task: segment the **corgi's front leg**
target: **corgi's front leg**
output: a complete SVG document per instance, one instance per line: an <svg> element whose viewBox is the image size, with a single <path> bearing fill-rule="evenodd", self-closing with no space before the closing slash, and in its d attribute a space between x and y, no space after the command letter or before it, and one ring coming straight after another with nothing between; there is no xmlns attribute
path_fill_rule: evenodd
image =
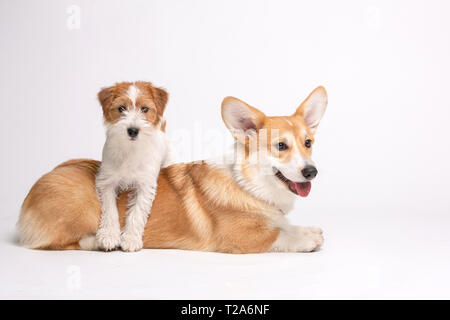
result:
<svg viewBox="0 0 450 320"><path fill-rule="evenodd" d="M321 228L311 227L289 226L281 230L277 239L273 244L270 251L277 252L308 252L317 251L322 246L323 242L323 236Z"/></svg>
<svg viewBox="0 0 450 320"><path fill-rule="evenodd" d="M122 232L120 243L122 250L129 252L139 251L143 246L143 242L142 238L147 221L156 193L156 181L155 184L150 186L138 186L130 201L130 207L126 214L126 219L124 228Z"/></svg>
<svg viewBox="0 0 450 320"><path fill-rule="evenodd" d="M96 234L96 239L98 244L101 249L108 251L113 250L120 245L120 231L119 216L116 203L116 192L115 187L111 185L106 187L97 188L99 196L101 202L102 210L101 218L99 228Z"/></svg>

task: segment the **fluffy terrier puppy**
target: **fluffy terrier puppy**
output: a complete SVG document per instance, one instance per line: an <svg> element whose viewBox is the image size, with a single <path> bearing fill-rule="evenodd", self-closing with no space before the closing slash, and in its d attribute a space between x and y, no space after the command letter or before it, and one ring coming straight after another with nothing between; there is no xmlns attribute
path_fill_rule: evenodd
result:
<svg viewBox="0 0 450 320"><path fill-rule="evenodd" d="M111 87L104 88L97 94L102 107L106 128L106 141L103 149L102 162L96 178L96 186L102 209L101 221L96 236L97 245L102 249L107 251L112 250L120 246L124 251L138 251L143 247L142 238L145 226L155 197L159 172L161 167L169 164L169 142L161 128L164 124L162 118L168 98L168 93L164 89L154 87L150 82L139 82L127 82L118 83ZM121 233L116 199L119 191L132 190L129 208L126 214L125 225Z"/></svg>

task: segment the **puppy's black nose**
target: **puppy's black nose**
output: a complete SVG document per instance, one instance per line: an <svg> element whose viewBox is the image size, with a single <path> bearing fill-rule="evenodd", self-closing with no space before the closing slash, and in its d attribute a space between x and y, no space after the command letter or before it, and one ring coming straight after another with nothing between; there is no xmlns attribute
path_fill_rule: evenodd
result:
<svg viewBox="0 0 450 320"><path fill-rule="evenodd" d="M127 129L128 135L132 138L138 137L137 136L139 132L139 129L134 127L131 127Z"/></svg>
<svg viewBox="0 0 450 320"><path fill-rule="evenodd" d="M308 165L301 171L303 176L308 180L311 180L316 177L316 176L318 172L316 168L314 166Z"/></svg>

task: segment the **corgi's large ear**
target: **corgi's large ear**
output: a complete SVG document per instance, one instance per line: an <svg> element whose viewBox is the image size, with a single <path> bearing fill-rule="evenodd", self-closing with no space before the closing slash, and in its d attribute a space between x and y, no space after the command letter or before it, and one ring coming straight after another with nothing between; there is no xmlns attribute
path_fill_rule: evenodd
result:
<svg viewBox="0 0 450 320"><path fill-rule="evenodd" d="M266 115L257 109L238 99L233 97L226 97L222 103L222 118L225 124L235 138L246 136L252 136L263 126Z"/></svg>
<svg viewBox="0 0 450 320"><path fill-rule="evenodd" d="M302 103L297 109L295 115L302 116L306 124L310 129L314 131L317 129L318 125L324 114L327 106L328 100L327 93L324 87L320 86L311 92L309 96Z"/></svg>

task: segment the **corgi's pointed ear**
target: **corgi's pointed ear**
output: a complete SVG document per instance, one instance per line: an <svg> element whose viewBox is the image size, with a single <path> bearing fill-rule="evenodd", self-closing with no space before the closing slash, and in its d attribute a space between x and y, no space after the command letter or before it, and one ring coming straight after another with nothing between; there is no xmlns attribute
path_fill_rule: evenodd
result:
<svg viewBox="0 0 450 320"><path fill-rule="evenodd" d="M317 129L318 125L324 114L327 106L328 100L327 93L324 87L320 86L311 92L309 96L302 103L297 109L295 115L302 116L307 126L314 131Z"/></svg>
<svg viewBox="0 0 450 320"><path fill-rule="evenodd" d="M231 97L226 97L222 103L222 118L225 124L235 138L246 136L252 136L263 126L265 118L265 114L237 98Z"/></svg>

